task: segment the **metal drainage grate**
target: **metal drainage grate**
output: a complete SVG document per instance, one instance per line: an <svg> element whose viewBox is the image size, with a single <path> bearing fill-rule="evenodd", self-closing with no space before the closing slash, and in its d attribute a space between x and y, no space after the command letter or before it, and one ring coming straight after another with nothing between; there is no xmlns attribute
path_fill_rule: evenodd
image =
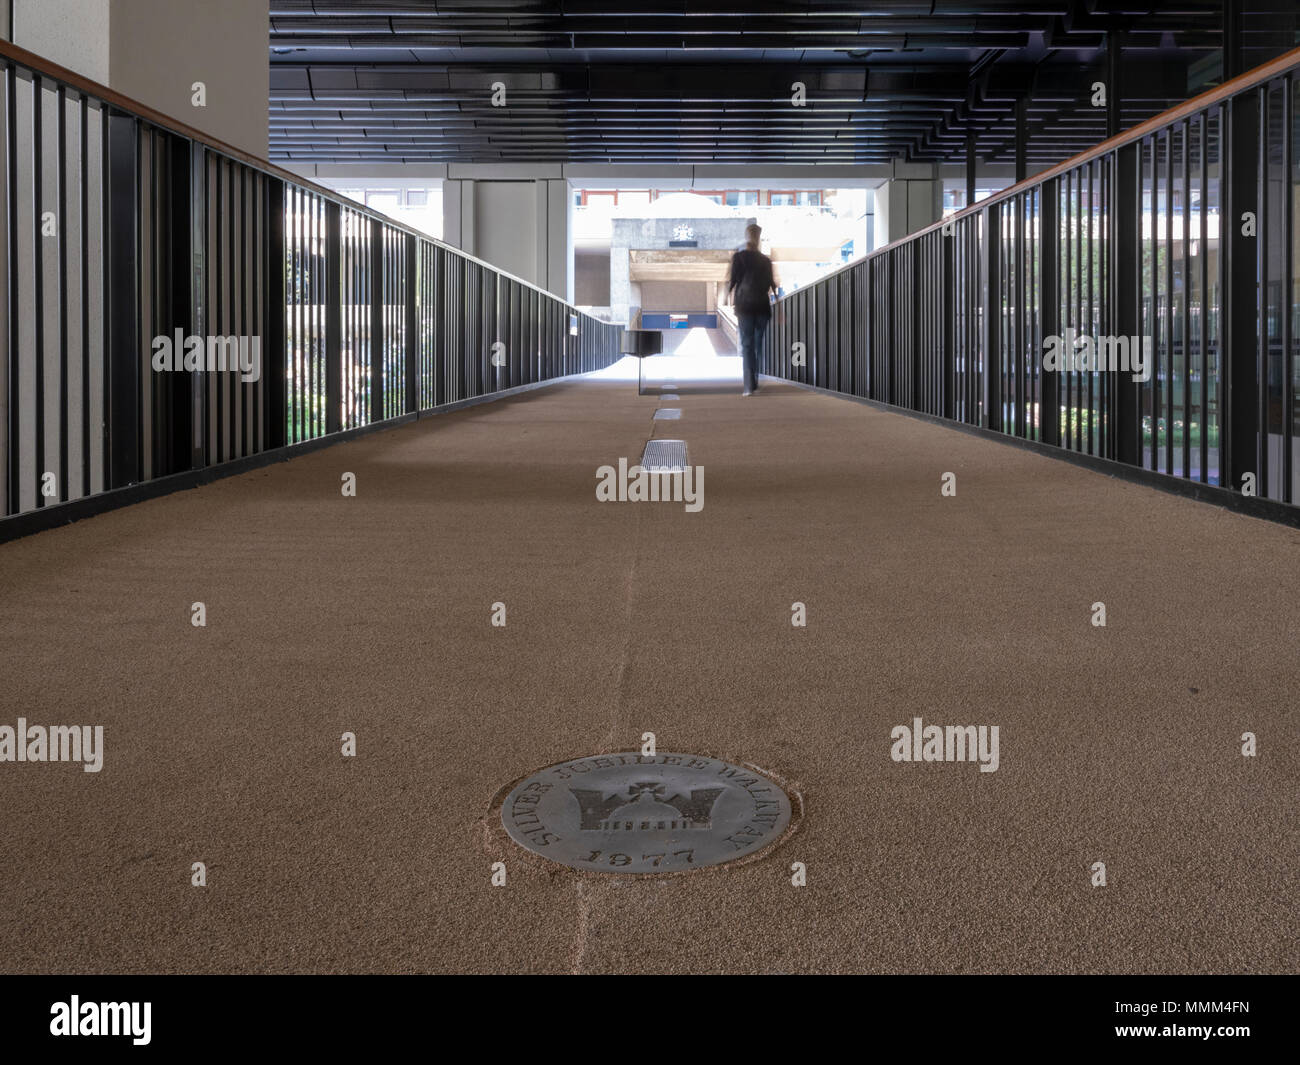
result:
<svg viewBox="0 0 1300 1065"><path fill-rule="evenodd" d="M682 411L678 408L660 408L655 411L654 420L679 420L682 416Z"/></svg>
<svg viewBox="0 0 1300 1065"><path fill-rule="evenodd" d="M743 859L765 850L785 834L794 813L789 795L776 781L752 767L698 755L661 753L650 756L627 752L582 758L543 769L517 784L502 803L502 825L516 844L565 866L595 872L631 874L672 874Z"/></svg>
<svg viewBox="0 0 1300 1065"><path fill-rule="evenodd" d="M640 464L643 469L653 472L680 472L685 470L687 463L687 452L684 440L668 439L652 439L646 444Z"/></svg>
<svg viewBox="0 0 1300 1065"><path fill-rule="evenodd" d="M680 399L678 394L674 392L669 392L667 393L661 393L660 398L664 400L671 400L675 401Z"/></svg>

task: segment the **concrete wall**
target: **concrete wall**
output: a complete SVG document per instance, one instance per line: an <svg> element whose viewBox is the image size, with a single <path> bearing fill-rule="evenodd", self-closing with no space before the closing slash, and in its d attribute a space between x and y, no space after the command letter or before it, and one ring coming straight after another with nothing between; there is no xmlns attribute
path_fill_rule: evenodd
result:
<svg viewBox="0 0 1300 1065"><path fill-rule="evenodd" d="M640 285L641 299L640 305L643 312L709 312L713 310L712 285L702 281L641 281Z"/></svg>
<svg viewBox="0 0 1300 1065"><path fill-rule="evenodd" d="M268 155L269 97L269 0L112 0L109 86L216 138L263 158ZM206 89L206 107L192 106L192 84L202 81Z"/></svg>
<svg viewBox="0 0 1300 1065"><path fill-rule="evenodd" d="M21 46L233 146L263 158L269 153L269 0L14 0L12 41ZM206 90L205 107L194 107L192 85L202 81Z"/></svg>
<svg viewBox="0 0 1300 1065"><path fill-rule="evenodd" d="M593 253L575 252L574 301L578 305L608 307L610 302L610 258L608 252L603 250Z"/></svg>
<svg viewBox="0 0 1300 1065"><path fill-rule="evenodd" d="M14 0L12 42L22 47L86 77L105 84L111 84L110 59L110 0Z"/></svg>
<svg viewBox="0 0 1300 1065"><path fill-rule="evenodd" d="M935 177L900 177L885 183L875 190L875 207L872 238L876 249L928 226L939 220L942 215L943 181ZM936 173L938 168L926 168L928 173Z"/></svg>

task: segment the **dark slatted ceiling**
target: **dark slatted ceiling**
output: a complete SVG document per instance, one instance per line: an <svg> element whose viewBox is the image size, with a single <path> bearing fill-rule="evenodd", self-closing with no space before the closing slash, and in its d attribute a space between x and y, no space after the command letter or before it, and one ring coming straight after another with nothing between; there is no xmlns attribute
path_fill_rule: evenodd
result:
<svg viewBox="0 0 1300 1065"><path fill-rule="evenodd" d="M1107 109L1091 105L1092 85L1107 78L1107 33L1122 33L1120 126L1131 126L1217 82L1222 21L1221 0L1187 0L1142 4L1127 0L891 0L879 5L833 3L615 2L271 0L271 152L281 161L707 163L711 162L860 163L958 161L971 134L984 163L1014 162L1014 108L1027 97L1029 167L1051 165L1105 138ZM1260 62L1296 44L1297 0L1242 0L1243 50ZM492 107L492 85L505 84L507 107ZM806 85L806 107L791 106L794 82Z"/></svg>

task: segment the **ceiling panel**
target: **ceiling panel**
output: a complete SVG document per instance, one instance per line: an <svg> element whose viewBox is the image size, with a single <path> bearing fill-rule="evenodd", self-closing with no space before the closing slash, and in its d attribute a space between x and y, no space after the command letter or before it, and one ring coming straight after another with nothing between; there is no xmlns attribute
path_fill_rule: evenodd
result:
<svg viewBox="0 0 1300 1065"><path fill-rule="evenodd" d="M1137 123L1213 84L1222 20L1219 0L1138 3L1133 0L887 0L883 3L626 3L518 0L271 0L271 153L278 161L707 163L948 161L964 155L968 136L985 163L1014 161L1014 113L1019 99L1028 98L1027 161L1034 167L1059 161L1105 138L1106 111L1091 104L1092 85L1108 75L1107 42L1121 41L1121 124ZM1244 7L1281 21L1282 33L1260 37L1260 18L1246 19L1245 48L1281 51L1295 40L1294 0L1249 0ZM493 106L497 87L504 87L504 106Z"/></svg>

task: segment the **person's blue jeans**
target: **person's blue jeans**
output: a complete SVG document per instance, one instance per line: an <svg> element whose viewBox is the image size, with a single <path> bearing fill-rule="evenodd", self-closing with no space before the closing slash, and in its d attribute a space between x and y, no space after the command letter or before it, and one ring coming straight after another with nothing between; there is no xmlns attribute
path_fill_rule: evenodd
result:
<svg viewBox="0 0 1300 1065"><path fill-rule="evenodd" d="M739 314L737 318L741 348L744 392L752 392L757 390L757 363L758 353L762 346L770 320L769 316Z"/></svg>

